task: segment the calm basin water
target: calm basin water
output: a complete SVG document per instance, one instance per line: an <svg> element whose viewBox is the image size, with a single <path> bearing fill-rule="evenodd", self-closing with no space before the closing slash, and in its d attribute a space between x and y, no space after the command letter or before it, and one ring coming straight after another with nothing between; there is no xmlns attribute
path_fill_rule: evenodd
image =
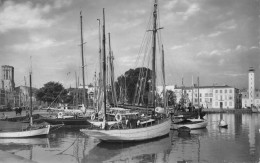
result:
<svg viewBox="0 0 260 163"><path fill-rule="evenodd" d="M136 162L172 163L199 162L218 163L222 162L249 163L260 163L260 135L259 131L260 125L260 114L235 114L223 114L223 118L228 124L228 129L220 128L216 125L221 115L217 114L210 114L205 116L209 123L206 129L196 130L192 130L190 135L179 135L177 131L171 131L170 135L156 140L139 143L103 143L93 138L88 137L79 132L80 127L63 127L57 130L53 131L45 138L11 139L0 139L0 150L15 154L34 161L50 163L60 162L65 163L74 162L85 163L97 163L101 162L112 163L125 162L129 163ZM0 127L13 127L15 124L0 122Z"/></svg>

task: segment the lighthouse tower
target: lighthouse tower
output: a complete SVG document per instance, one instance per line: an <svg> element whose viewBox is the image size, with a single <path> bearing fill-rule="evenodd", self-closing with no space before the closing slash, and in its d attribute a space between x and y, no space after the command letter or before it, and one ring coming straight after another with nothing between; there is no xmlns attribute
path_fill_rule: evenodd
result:
<svg viewBox="0 0 260 163"><path fill-rule="evenodd" d="M255 93L255 75L254 71L255 71L253 67L250 67L249 70L248 79L249 77L248 83L249 81L248 85L249 83L248 87L249 99L249 104L250 106L254 105Z"/></svg>

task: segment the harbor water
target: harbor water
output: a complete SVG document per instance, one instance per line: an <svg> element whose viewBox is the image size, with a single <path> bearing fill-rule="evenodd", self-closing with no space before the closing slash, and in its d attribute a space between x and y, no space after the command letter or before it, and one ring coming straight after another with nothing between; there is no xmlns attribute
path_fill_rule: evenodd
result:
<svg viewBox="0 0 260 163"><path fill-rule="evenodd" d="M0 139L0 150L6 152L37 162L56 163L56 162L69 163L73 162L78 163L97 163L101 162L108 163L145 163L149 162L158 163L194 163L198 162L213 163L229 162L236 163L260 163L260 135L259 131L260 125L260 114L225 113L222 118L228 123L228 128L219 128L217 125L221 114L209 114L205 116L209 123L206 129L192 130L190 134L180 134L174 130L170 131L170 135L154 140L136 143L104 143L84 135L78 130L85 126L76 127L72 126L65 126L56 130L51 131L47 137L37 138L15 139ZM2 128L13 128L15 124L8 122L0 122Z"/></svg>

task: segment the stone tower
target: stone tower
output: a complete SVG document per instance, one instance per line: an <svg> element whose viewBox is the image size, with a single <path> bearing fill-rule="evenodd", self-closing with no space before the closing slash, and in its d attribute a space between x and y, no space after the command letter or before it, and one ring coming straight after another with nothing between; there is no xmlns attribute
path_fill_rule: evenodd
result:
<svg viewBox="0 0 260 163"><path fill-rule="evenodd" d="M13 91L15 87L14 78L14 67L6 65L3 65L2 67L2 71L1 75L2 73L1 79L2 89L6 91L10 91L9 92Z"/></svg>
<svg viewBox="0 0 260 163"><path fill-rule="evenodd" d="M250 106L254 105L255 93L255 75L254 71L255 71L253 67L250 67L249 69L248 80L249 78L248 82L248 86L249 100L249 106Z"/></svg>

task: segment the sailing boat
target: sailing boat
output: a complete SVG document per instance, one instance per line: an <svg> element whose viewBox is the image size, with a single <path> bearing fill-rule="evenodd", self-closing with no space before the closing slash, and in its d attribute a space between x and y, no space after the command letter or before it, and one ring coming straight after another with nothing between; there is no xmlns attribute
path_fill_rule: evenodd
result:
<svg viewBox="0 0 260 163"><path fill-rule="evenodd" d="M207 120L202 118L204 116L201 113L202 106L201 108L200 103L200 101L199 96L200 98L199 91L199 76L198 78L198 104L199 108L198 115L199 113L198 118L192 118L188 119L187 117L187 119L185 118L181 120L177 120L176 117L173 116L172 119L173 119L172 122L171 129L178 130L178 129L183 127L187 127L191 129L199 129L206 128L208 124L208 121Z"/></svg>
<svg viewBox="0 0 260 163"><path fill-rule="evenodd" d="M51 125L35 125L33 124L32 109L32 79L31 77L32 71L30 71L30 115L29 113L30 121L29 126L23 129L23 128L19 130L9 131L0 131L0 138L17 138L30 137L34 137L38 136L47 135L49 134L50 126Z"/></svg>
<svg viewBox="0 0 260 163"><path fill-rule="evenodd" d="M82 98L83 102L80 106L79 104L79 109L77 109L70 111L65 109L64 112L69 114L74 113L75 113L72 117L71 115L67 116L64 116L63 112L59 112L57 117L53 118L44 118L44 121L54 125L58 124L71 125L89 125L90 115L95 111L92 109L86 109L85 106L86 102L85 95L85 77L84 66L83 47L84 42L83 40L82 19L82 15L80 11L81 35L81 48L82 70L83 88L83 96ZM83 116L78 116L77 113L83 114Z"/></svg>
<svg viewBox="0 0 260 163"><path fill-rule="evenodd" d="M220 116L220 120L218 124L219 127L223 128L227 128L228 126L228 125L224 119L223 118L223 114L221 111ZM222 110L224 109L222 108L221 108Z"/></svg>
<svg viewBox="0 0 260 163"><path fill-rule="evenodd" d="M154 115L153 118L150 118L140 123L140 119L134 119L136 121L132 121L134 127L129 127L125 125L125 121L120 121L112 125L107 124L106 103L106 92L104 88L104 115L103 124L101 128L95 129L97 128L91 129L92 128L86 129L81 129L80 131L89 136L94 137L103 141L111 142L134 141L142 141L152 139L166 135L168 135L170 131L171 121L170 117L166 114L159 118ZM156 70L155 67L156 39L156 34L159 29L156 22L157 20L157 0L155 0L154 6L153 19L153 27L152 31L153 35L153 55L152 69L153 73L152 80L153 88L152 92L153 96L153 105L154 111L166 110L166 108L155 107L155 98L156 90L155 86L156 86L155 74ZM105 19L104 8L103 11L103 85L106 86L106 67L105 62L106 64L105 43ZM128 120L131 122L132 118ZM163 72L164 74L164 69Z"/></svg>

